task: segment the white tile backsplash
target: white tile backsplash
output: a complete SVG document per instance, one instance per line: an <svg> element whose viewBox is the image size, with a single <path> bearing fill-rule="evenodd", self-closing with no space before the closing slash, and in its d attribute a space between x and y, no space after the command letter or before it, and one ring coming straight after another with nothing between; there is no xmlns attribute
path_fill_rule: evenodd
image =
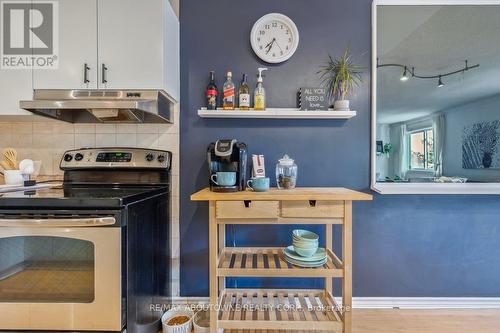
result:
<svg viewBox="0 0 500 333"><path fill-rule="evenodd" d="M53 138L52 147L57 148L55 149L66 150L73 149L75 146L75 134L69 133L54 133Z"/></svg>
<svg viewBox="0 0 500 333"><path fill-rule="evenodd" d="M163 133L166 134L174 134L178 133L178 127L173 124L162 124L158 125L158 131L161 135Z"/></svg>
<svg viewBox="0 0 500 333"><path fill-rule="evenodd" d="M60 122L58 122L54 124L53 129L53 133L56 134L74 134L75 132L75 125L70 123Z"/></svg>
<svg viewBox="0 0 500 333"><path fill-rule="evenodd" d="M12 124L10 123L0 123L0 133L5 134L11 134L12 130Z"/></svg>
<svg viewBox="0 0 500 333"><path fill-rule="evenodd" d="M177 237L173 236L171 239L171 257L174 258L179 258L180 256L180 241L179 237Z"/></svg>
<svg viewBox="0 0 500 333"><path fill-rule="evenodd" d="M94 124L73 124L54 121L50 122L31 123L13 122L0 122L0 151L9 147L15 148L18 152L19 159L28 158L42 162L40 175L49 176L61 176L62 172L59 168L59 164L64 152L71 149L90 147L119 146L135 147L168 150L173 153L172 170L172 192L171 215L172 219L171 238L171 249L174 260L172 260L173 281L172 285L174 295L179 295L179 266L180 246L179 221L179 124ZM179 108L176 108L174 119L178 119Z"/></svg>
<svg viewBox="0 0 500 333"><path fill-rule="evenodd" d="M172 152L177 152L179 145L179 135L177 134L167 134L163 133L159 135L159 145L160 149L168 150Z"/></svg>
<svg viewBox="0 0 500 333"><path fill-rule="evenodd" d="M95 133L96 129L96 128L95 124L75 124L74 127L74 133L86 134L90 134Z"/></svg>
<svg viewBox="0 0 500 333"><path fill-rule="evenodd" d="M31 123L14 123L12 127L13 134L32 134L33 132L33 124Z"/></svg>
<svg viewBox="0 0 500 333"><path fill-rule="evenodd" d="M134 124L118 124L117 127L117 133L137 133L137 131L138 125Z"/></svg>
<svg viewBox="0 0 500 333"><path fill-rule="evenodd" d="M157 134L159 133L159 124L143 124L137 127L137 133ZM174 126L173 123L172 126Z"/></svg>
<svg viewBox="0 0 500 333"><path fill-rule="evenodd" d="M75 141L75 147L82 148L91 148L96 146L96 137L95 133L89 134L91 133L75 133L74 139Z"/></svg>
<svg viewBox="0 0 500 333"><path fill-rule="evenodd" d="M136 147L137 145L137 134L135 133L130 133L122 134L124 133L119 133L117 134L116 135L116 145L120 147Z"/></svg>
<svg viewBox="0 0 500 333"><path fill-rule="evenodd" d="M10 147L12 144L12 136L9 130L4 132L0 132L0 146L5 147Z"/></svg>
<svg viewBox="0 0 500 333"><path fill-rule="evenodd" d="M33 134L49 134L49 135L53 134L54 124L52 123L33 123Z"/></svg>
<svg viewBox="0 0 500 333"><path fill-rule="evenodd" d="M179 218L179 197L177 196L172 195L171 214L171 218L174 220L178 220Z"/></svg>
<svg viewBox="0 0 500 333"><path fill-rule="evenodd" d="M52 129L49 134L44 133L40 133L34 132L33 136L33 140L32 147L37 148L51 148L53 144L53 138Z"/></svg>
<svg viewBox="0 0 500 333"><path fill-rule="evenodd" d="M96 133L95 137L96 147L112 147L117 145L117 139L116 134L100 133Z"/></svg>
<svg viewBox="0 0 500 333"><path fill-rule="evenodd" d="M14 130L13 131L11 138L12 141L11 144L12 147L17 149L28 148L33 148L33 134L31 133L19 133Z"/></svg>
<svg viewBox="0 0 500 333"><path fill-rule="evenodd" d="M116 133L116 124L96 124L96 133L100 133L111 134Z"/></svg>
<svg viewBox="0 0 500 333"><path fill-rule="evenodd" d="M137 146L140 147L154 149L159 149L158 138L159 137L158 133L138 133L137 136Z"/></svg>

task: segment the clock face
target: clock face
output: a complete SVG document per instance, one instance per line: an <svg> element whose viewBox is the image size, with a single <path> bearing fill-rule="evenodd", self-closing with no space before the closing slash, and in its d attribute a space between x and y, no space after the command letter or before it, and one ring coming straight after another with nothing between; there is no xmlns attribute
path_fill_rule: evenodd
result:
<svg viewBox="0 0 500 333"><path fill-rule="evenodd" d="M288 60L295 52L299 43L299 35L297 27L291 19L284 15L275 13L271 13L264 16L255 23L252 29L250 38L252 47L257 56L263 60L270 63L279 63Z"/></svg>

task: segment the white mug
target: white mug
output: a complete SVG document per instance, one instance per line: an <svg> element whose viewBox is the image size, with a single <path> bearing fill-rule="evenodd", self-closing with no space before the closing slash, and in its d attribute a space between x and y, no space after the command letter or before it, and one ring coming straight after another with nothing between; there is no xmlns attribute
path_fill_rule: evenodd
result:
<svg viewBox="0 0 500 333"><path fill-rule="evenodd" d="M23 176L20 170L4 170L4 176L5 184L8 185L23 185L24 181Z"/></svg>

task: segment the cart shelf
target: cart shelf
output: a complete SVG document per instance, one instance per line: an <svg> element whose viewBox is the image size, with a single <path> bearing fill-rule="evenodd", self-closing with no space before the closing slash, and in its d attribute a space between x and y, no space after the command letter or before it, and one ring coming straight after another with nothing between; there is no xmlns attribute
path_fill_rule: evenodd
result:
<svg viewBox="0 0 500 333"><path fill-rule="evenodd" d="M284 329L296 331L296 330L342 332L342 316L337 305L331 295L323 290L305 290L245 289L227 289L220 295L220 310L218 314L218 327L226 329L262 329L279 330Z"/></svg>
<svg viewBox="0 0 500 333"><path fill-rule="evenodd" d="M288 277L292 276L297 277L341 277L344 275L342 261L329 249L327 249L327 263L321 267L315 268L304 268L293 265L285 261L283 254L283 248L275 247L270 247L266 248L260 247L250 247L246 248L240 247L225 247L220 256L217 272L217 276L222 277Z"/></svg>

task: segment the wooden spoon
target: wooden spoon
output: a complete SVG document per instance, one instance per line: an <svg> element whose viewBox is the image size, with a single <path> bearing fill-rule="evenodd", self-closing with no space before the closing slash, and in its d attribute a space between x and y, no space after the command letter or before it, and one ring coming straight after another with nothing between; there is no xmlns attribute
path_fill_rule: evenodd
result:
<svg viewBox="0 0 500 333"><path fill-rule="evenodd" d="M0 166L5 170L11 170L12 168L9 162L4 161L0 161Z"/></svg>
<svg viewBox="0 0 500 333"><path fill-rule="evenodd" d="M4 150L4 156L6 161L11 165L11 169L17 169L18 167L17 157L17 153L15 149L9 148L8 148Z"/></svg>

